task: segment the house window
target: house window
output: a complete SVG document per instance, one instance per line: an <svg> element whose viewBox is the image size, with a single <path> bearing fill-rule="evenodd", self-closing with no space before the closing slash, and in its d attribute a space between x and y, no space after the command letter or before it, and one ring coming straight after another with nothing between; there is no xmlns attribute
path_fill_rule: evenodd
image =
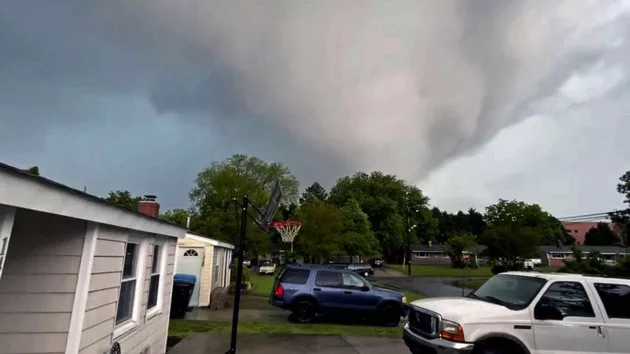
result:
<svg viewBox="0 0 630 354"><path fill-rule="evenodd" d="M561 259L568 258L572 255L571 254L563 253L551 253L550 256L551 258L556 259Z"/></svg>
<svg viewBox="0 0 630 354"><path fill-rule="evenodd" d="M117 325L132 319L134 306L135 295L137 283L137 264L139 245L135 243L127 243L124 259L123 267L123 271L120 289L116 317L116 325Z"/></svg>
<svg viewBox="0 0 630 354"><path fill-rule="evenodd" d="M151 309L157 306L158 300L159 287L160 279L160 271L161 245L154 245L153 250L152 263L149 289L147 309Z"/></svg>
<svg viewBox="0 0 630 354"><path fill-rule="evenodd" d="M423 252L416 252L415 254L414 252L414 257L417 258L428 258L427 253Z"/></svg>

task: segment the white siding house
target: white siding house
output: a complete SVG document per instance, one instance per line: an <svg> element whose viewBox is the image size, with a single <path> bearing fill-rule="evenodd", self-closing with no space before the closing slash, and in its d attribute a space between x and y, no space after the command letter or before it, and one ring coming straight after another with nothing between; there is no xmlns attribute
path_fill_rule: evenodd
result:
<svg viewBox="0 0 630 354"><path fill-rule="evenodd" d="M119 343L123 353L165 353L170 307L170 298L177 251L177 238L185 236L185 229L160 221L153 217L114 206L101 199L0 163L0 353L107 353L114 343ZM148 200L145 210L159 210L159 204Z"/></svg>
<svg viewBox="0 0 630 354"><path fill-rule="evenodd" d="M204 307L212 305L211 300L216 297L216 292L229 286L230 280L230 267L234 246L232 245L194 234L187 233L185 237L178 240L179 247L176 273L181 274L189 274L197 276L197 281L190 301L189 306L194 307Z"/></svg>

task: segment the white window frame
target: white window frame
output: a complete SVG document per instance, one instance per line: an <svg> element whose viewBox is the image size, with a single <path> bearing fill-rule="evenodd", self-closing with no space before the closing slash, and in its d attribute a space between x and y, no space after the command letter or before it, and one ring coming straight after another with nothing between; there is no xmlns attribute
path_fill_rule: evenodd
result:
<svg viewBox="0 0 630 354"><path fill-rule="evenodd" d="M423 258L428 258L428 256L427 252L413 252L414 254L414 258L418 258L416 259Z"/></svg>
<svg viewBox="0 0 630 354"><path fill-rule="evenodd" d="M149 279L149 292L150 288L151 277L156 274L159 274L158 292L157 297L157 302L155 306L147 309L146 314L146 319L148 320L153 317L159 315L163 313L164 297L164 287L168 254L167 244L164 240L156 239L153 246L157 245L160 247L159 252L159 256L160 258L158 268L158 273L150 273L148 277ZM148 305L148 297L149 293L147 291L147 307ZM150 248L153 250L153 247Z"/></svg>
<svg viewBox="0 0 630 354"><path fill-rule="evenodd" d="M115 339L124 335L131 331L136 329L139 325L141 301L144 290L145 268L146 270L148 241L147 239L134 236L130 236L125 244L125 250L128 243L138 244L138 251L136 263L136 277L135 275L136 283L132 311L132 315L130 319L117 325L115 324L113 334L113 338ZM119 292L118 301L120 301L120 295L121 287L119 287ZM123 281L122 276L122 269L121 272L121 280L120 284L122 285Z"/></svg>

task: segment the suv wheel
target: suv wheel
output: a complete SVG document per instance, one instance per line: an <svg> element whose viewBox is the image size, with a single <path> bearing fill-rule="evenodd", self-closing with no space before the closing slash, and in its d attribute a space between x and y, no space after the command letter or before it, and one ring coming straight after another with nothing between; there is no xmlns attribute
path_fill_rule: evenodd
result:
<svg viewBox="0 0 630 354"><path fill-rule="evenodd" d="M307 299L303 299L296 302L293 306L292 313L292 317L296 322L301 323L310 323L315 319L317 306L312 300Z"/></svg>
<svg viewBox="0 0 630 354"><path fill-rule="evenodd" d="M399 325L401 316L399 308L393 304L386 304L379 309L379 319L382 324L389 327L394 327Z"/></svg>

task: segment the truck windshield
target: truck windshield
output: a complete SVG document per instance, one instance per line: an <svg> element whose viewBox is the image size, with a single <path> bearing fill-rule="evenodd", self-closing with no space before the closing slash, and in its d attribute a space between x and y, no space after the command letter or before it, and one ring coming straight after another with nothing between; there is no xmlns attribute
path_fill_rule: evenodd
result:
<svg viewBox="0 0 630 354"><path fill-rule="evenodd" d="M548 280L536 277L506 274L501 274L493 277L476 290L468 295L469 297L501 305L513 310L521 310L527 307Z"/></svg>

